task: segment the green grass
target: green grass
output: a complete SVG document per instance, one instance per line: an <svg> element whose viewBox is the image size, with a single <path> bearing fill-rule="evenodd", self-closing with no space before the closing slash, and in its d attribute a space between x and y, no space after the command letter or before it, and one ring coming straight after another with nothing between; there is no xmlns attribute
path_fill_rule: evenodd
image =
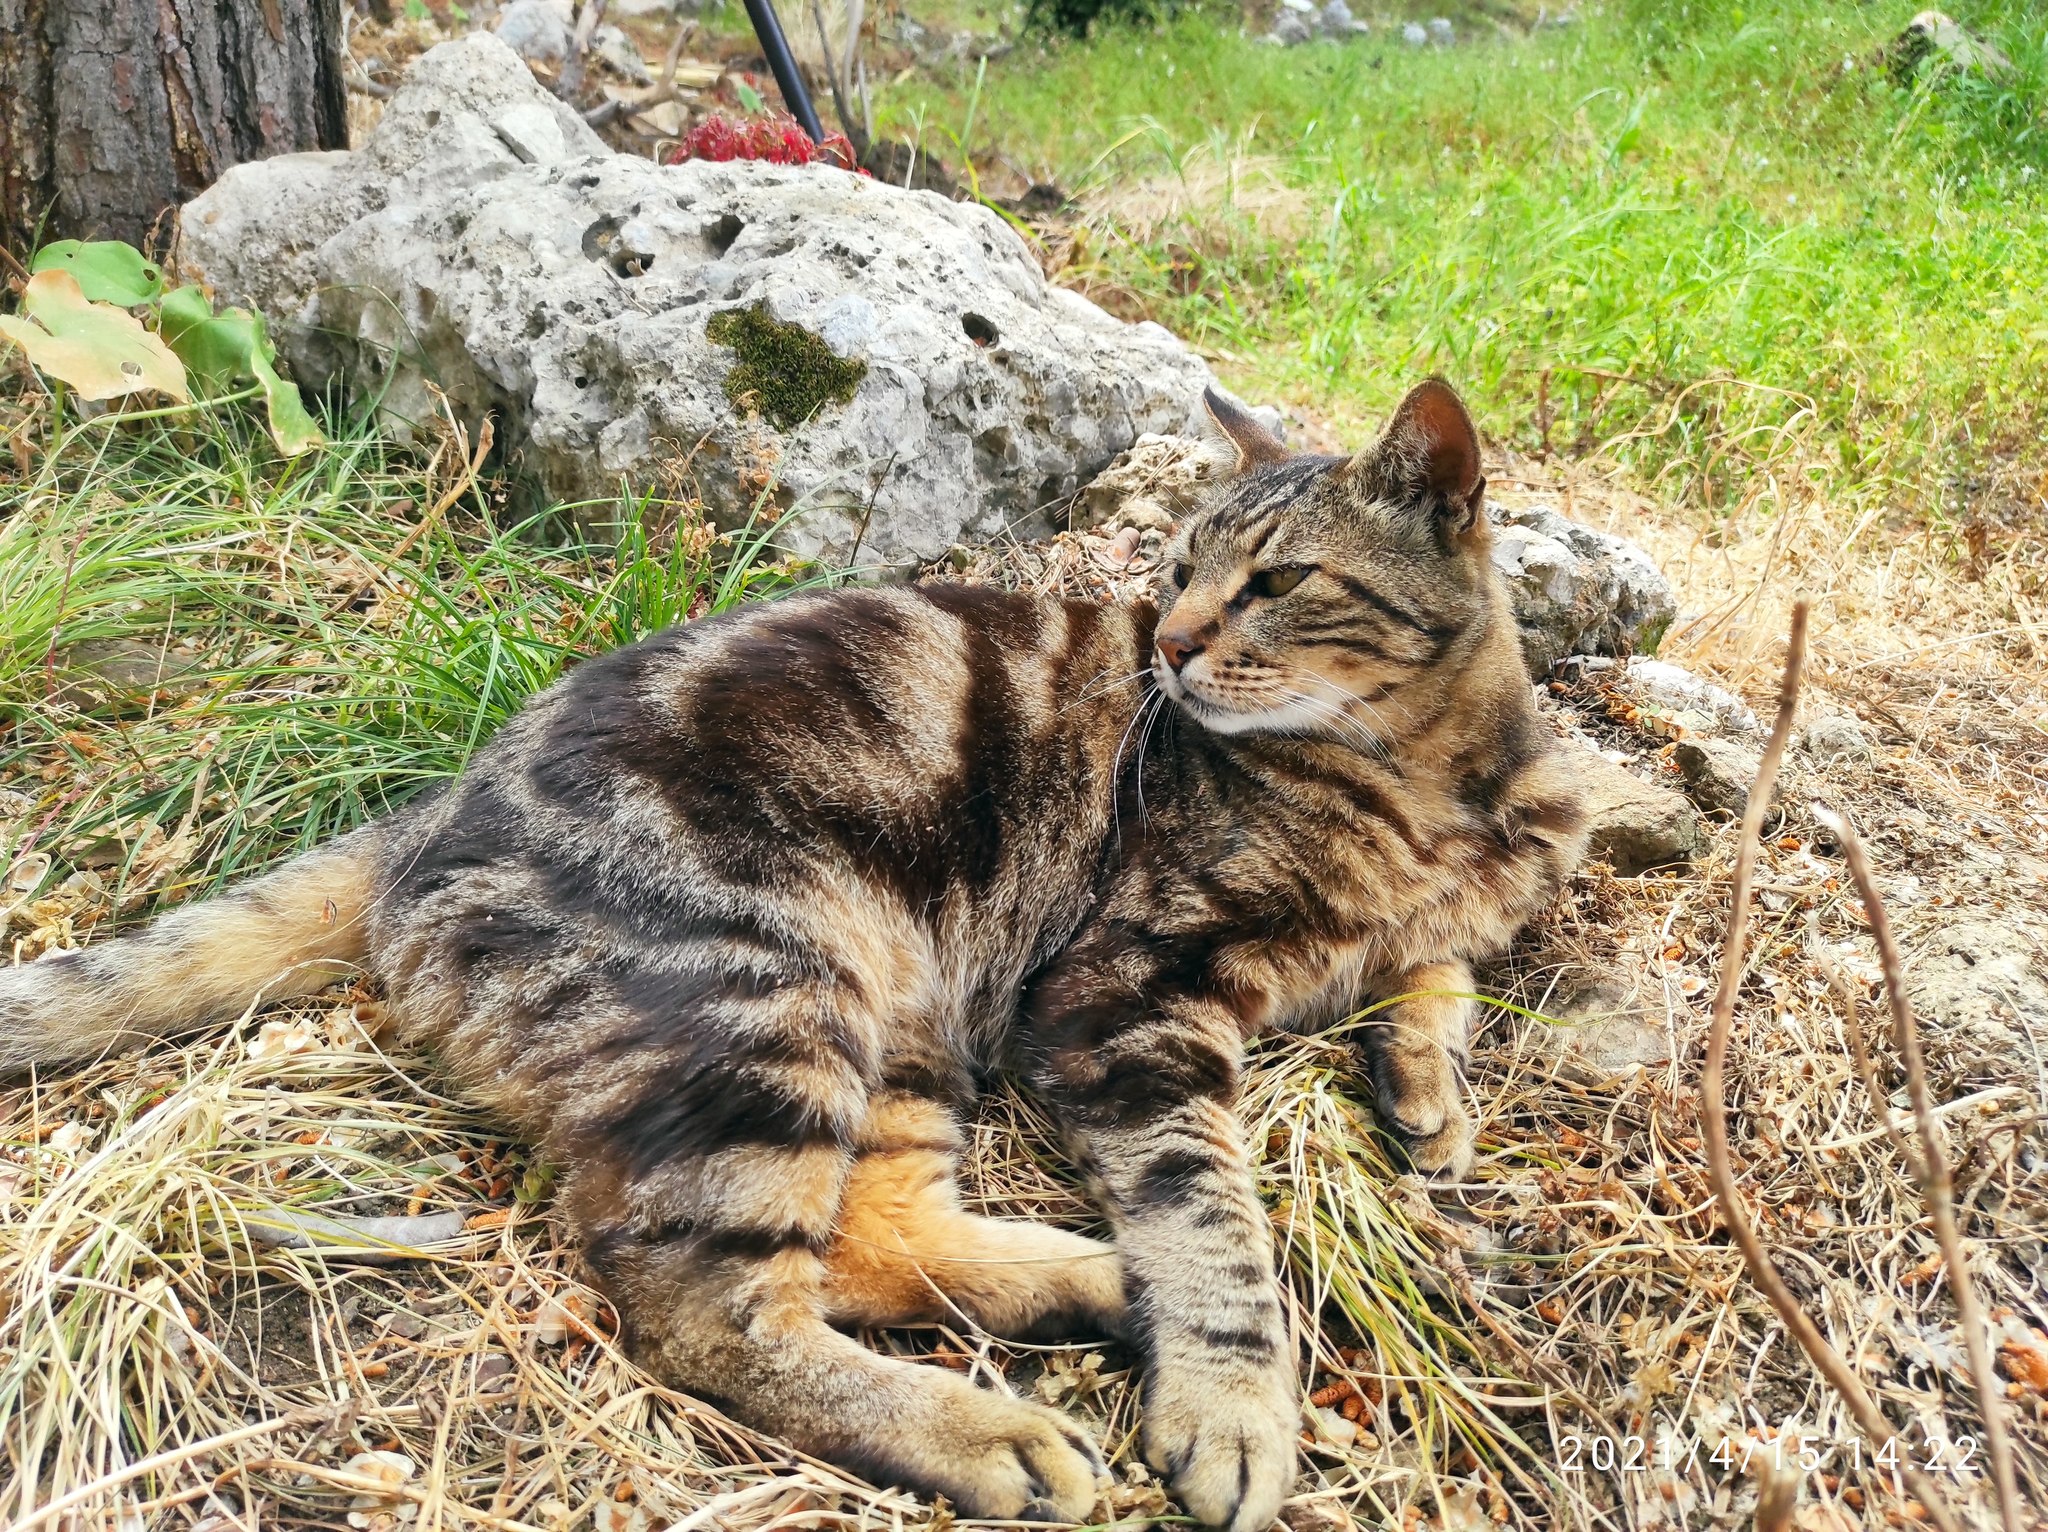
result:
<svg viewBox="0 0 2048 1532"><path fill-rule="evenodd" d="M363 426L342 430L328 449L287 464L248 417L215 410L176 425L78 427L27 481L0 482L0 790L0 870L36 851L52 854L51 881L82 861L156 896L184 893L324 838L455 772L477 744L576 658L791 582L760 561L769 527L719 543L675 505L627 501L586 519L624 529L600 547L561 531L570 517L503 525L501 490L471 485L417 533L424 512L455 490ZM86 686L80 676L111 651L144 681Z"/></svg>
<svg viewBox="0 0 2048 1532"><path fill-rule="evenodd" d="M1100 209L1088 276L1130 291L1147 312L1221 358L1224 375L1252 393L1286 395L1358 431L1419 374L1440 370L1470 394L1494 435L1527 449L1541 445L1540 403L1556 449L1616 455L1674 498L1717 508L1741 500L1765 466L1791 471L1836 497L1873 497L1937 522L1967 516L1999 469L2043 462L2039 441L2048 374L2048 122L2043 118L2048 18L2016 0L1953 8L2014 61L2008 82L1924 76L1902 88L1870 62L1916 8L1906 0L1858 6L1766 0L1744 7L1636 0L1589 8L1579 25L1508 38L1468 21L1457 49L1409 51L1388 27L1349 47L1264 48L1240 36L1237 15L1196 14L1080 44L1026 47L992 65L979 93L974 146L1058 179ZM1266 158L1300 203L1292 219L1251 216L1220 194L1196 216L1145 229L1116 214L1135 189L1246 155ZM905 82L881 103L886 126L963 122L973 80Z"/></svg>

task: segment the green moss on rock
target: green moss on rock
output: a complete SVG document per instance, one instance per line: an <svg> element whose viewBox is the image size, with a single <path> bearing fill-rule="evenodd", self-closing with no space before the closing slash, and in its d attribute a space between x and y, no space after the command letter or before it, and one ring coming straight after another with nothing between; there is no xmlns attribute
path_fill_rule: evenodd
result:
<svg viewBox="0 0 2048 1532"><path fill-rule="evenodd" d="M779 430L789 431L809 418L827 402L848 403L868 370L865 360L839 358L821 338L798 324L773 319L764 301L749 308L728 310L714 315L705 326L708 339L733 349L738 355L723 384L725 393L736 409L756 409Z"/></svg>

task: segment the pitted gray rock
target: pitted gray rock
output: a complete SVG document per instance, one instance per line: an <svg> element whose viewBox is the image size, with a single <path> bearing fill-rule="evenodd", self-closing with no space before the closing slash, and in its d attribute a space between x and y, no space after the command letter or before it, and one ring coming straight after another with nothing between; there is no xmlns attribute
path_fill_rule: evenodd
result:
<svg viewBox="0 0 2048 1532"><path fill-rule="evenodd" d="M1026 245L994 212L818 166L692 162L668 167L611 152L494 36L476 33L425 54L362 149L345 154L283 156L236 167L183 211L181 261L225 300L264 310L300 383L340 379L400 421L437 414L430 382L468 416L496 412L498 436L554 497L577 503L691 478L721 522L791 510L777 538L789 550L837 563L900 568L939 556L952 544L1047 532L1068 497L1142 433L1183 430L1209 377L1203 363L1157 324L1126 324L1045 279ZM736 352L705 335L714 314L759 306L866 368L847 403L825 398L803 422L780 431L727 396Z"/></svg>
<svg viewBox="0 0 2048 1532"><path fill-rule="evenodd" d="M1532 674L1542 675L1566 655L1626 656L1653 651L1677 613L1674 590L1645 551L1625 539L1572 520L1545 500L1488 496L1494 536L1493 558L1510 588L1526 661Z"/></svg>

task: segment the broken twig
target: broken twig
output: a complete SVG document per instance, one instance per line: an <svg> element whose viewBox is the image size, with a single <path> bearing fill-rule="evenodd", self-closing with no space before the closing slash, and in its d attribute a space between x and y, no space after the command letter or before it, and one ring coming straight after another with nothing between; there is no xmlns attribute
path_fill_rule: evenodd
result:
<svg viewBox="0 0 2048 1532"><path fill-rule="evenodd" d="M1908 1156L1908 1165L1931 1215L1965 1342L1966 1352L1984 1423L1987 1450L2005 1532L2022 1532L2023 1525L2011 1445L2003 1419L2002 1398L1993 1368L1984 1314L1971 1280L1955 1210L1952 1178L1939 1129L1898 949L1865 850L1848 815L1816 803L1816 817L1840 842L1852 879L1861 895L1873 940L1877 945L1894 1026L1894 1041L1905 1072L1919 1146L1918 1156ZM1872 1105L1881 1122L1890 1123L1888 1103L1875 1093L1875 1071L1865 1077L1873 1093Z"/></svg>
<svg viewBox="0 0 2048 1532"><path fill-rule="evenodd" d="M1817 1369L1836 1390L1873 1444L1896 1434L1851 1369L1805 1311L1768 1256L1737 1194L1728 1139L1723 1077L1736 994L1743 974L1752 877L1764 819L1795 714L1804 655L1808 607L1803 601L1794 606L1777 714L1745 810L1732 880L1731 905L1700 1088L1701 1113L1706 1143L1709 1181L1726 1223L1753 1279ZM1928 1473L1908 1460L1898 1470L1942 1532L1961 1532L1961 1526Z"/></svg>

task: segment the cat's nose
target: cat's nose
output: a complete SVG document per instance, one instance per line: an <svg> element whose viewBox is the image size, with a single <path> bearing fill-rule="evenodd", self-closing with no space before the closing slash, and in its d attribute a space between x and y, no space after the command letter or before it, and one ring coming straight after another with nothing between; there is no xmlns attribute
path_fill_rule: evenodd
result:
<svg viewBox="0 0 2048 1532"><path fill-rule="evenodd" d="M1206 646L1188 637L1172 633L1162 633L1155 638L1155 646L1172 670L1178 674L1189 660L1203 652Z"/></svg>

